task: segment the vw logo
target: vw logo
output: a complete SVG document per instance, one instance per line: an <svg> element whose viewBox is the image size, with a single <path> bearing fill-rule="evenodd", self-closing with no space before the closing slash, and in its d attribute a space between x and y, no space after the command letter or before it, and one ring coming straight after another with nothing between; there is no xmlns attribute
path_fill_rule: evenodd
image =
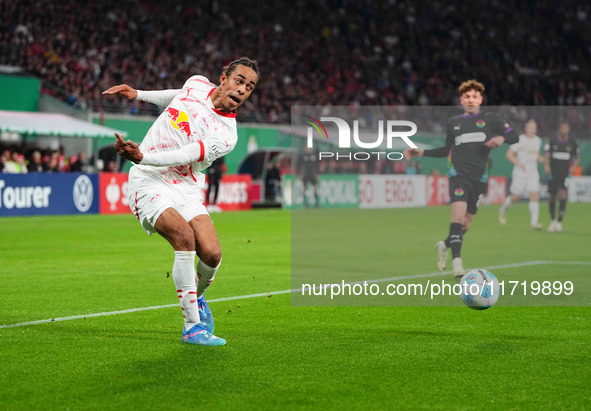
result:
<svg viewBox="0 0 591 411"><path fill-rule="evenodd" d="M73 197L74 203L76 207L80 212L84 212L88 211L92 204L93 198L93 186L91 181L89 177L85 175L80 175L76 180L73 187Z"/></svg>

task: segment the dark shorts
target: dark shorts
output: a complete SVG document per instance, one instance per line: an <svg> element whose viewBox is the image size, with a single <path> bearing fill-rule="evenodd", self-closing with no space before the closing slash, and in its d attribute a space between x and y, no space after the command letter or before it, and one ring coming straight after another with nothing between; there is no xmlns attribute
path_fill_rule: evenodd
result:
<svg viewBox="0 0 591 411"><path fill-rule="evenodd" d="M304 174L302 177L302 181L304 185L312 184L313 185L317 185L317 182L318 180L316 175L308 174Z"/></svg>
<svg viewBox="0 0 591 411"><path fill-rule="evenodd" d="M565 181L567 177L568 176L551 176L548 181L548 192L552 194L556 194L559 189L567 189L565 185Z"/></svg>
<svg viewBox="0 0 591 411"><path fill-rule="evenodd" d="M479 181L475 181L456 176L449 179L449 189L450 201L451 203L461 201L467 203L467 212L471 214L476 214L480 195L485 193L487 185Z"/></svg>

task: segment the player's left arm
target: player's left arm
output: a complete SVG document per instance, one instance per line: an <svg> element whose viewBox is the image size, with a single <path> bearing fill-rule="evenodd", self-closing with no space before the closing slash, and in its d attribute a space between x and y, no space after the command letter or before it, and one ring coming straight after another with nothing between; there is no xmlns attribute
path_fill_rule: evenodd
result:
<svg viewBox="0 0 591 411"><path fill-rule="evenodd" d="M571 165L569 169L569 174L573 175L574 170L579 166L580 162L580 155L577 144L575 142L572 152L571 156L575 158Z"/></svg>
<svg viewBox="0 0 591 411"><path fill-rule="evenodd" d="M551 175L550 160L550 151L551 147L549 142L545 146L545 153L543 158L544 170L545 174L549 176Z"/></svg>
<svg viewBox="0 0 591 411"><path fill-rule="evenodd" d="M516 151L517 149L515 145L511 145L506 154L506 158L514 165L524 170L525 172L525 165L520 162L519 161L516 156Z"/></svg>
<svg viewBox="0 0 591 411"><path fill-rule="evenodd" d="M485 142L485 146L492 149L500 146L501 144L506 143L510 145L518 143L519 137L517 133L508 123L504 121L495 113L488 113L487 118L491 123L491 128L495 136Z"/></svg>

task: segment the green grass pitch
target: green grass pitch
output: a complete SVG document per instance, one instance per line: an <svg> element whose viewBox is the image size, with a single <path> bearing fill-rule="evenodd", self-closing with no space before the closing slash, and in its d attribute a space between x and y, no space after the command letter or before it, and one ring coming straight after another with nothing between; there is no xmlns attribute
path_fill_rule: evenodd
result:
<svg viewBox="0 0 591 411"><path fill-rule="evenodd" d="M25 409L220 409L256 410L265 409L587 409L590 403L591 361L589 355L591 320L590 298L580 307L518 307L498 305L483 312L472 311L458 302L457 306L321 307L292 306L289 293L211 303L218 335L229 340L225 347L198 347L180 343L182 317L170 275L174 255L168 244L158 236L147 237L132 215L0 218L0 326L38 320L173 304L168 308L0 329L0 409L16 410ZM285 211L254 211L213 215L223 249L223 264L207 296L209 300L291 289L290 214ZM589 204L568 204L564 233L533 232L529 229L527 204L515 204L508 213L509 225L502 227L496 221L497 206L482 207L463 245L466 266L487 266L539 260L590 262L591 210ZM340 252L359 256L369 278L434 272L434 243L445 236L449 222L449 207L362 211L380 225L389 227L392 249L369 262L363 245ZM494 273L500 276L515 270L528 277L541 272L553 278L583 278L590 275L591 265L563 265L506 268ZM339 260L323 261L321 249L310 248L310 266L339 267ZM309 210L310 221L321 224L323 213L346 213L341 210ZM541 203L541 221L548 226L547 204ZM361 235L348 228L343 234ZM381 268L391 260L388 270Z"/></svg>

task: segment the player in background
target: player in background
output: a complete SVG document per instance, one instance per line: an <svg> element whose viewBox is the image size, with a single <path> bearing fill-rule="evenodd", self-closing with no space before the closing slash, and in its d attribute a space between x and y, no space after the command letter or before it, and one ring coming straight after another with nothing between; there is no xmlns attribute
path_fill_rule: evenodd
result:
<svg viewBox="0 0 591 411"><path fill-rule="evenodd" d="M220 184L224 170L226 167L224 157L220 157L214 161L207 171L208 175L208 187L206 197L206 201L208 212L222 212L221 208L217 204L218 196L220 188ZM213 200L212 197L212 191L213 193Z"/></svg>
<svg viewBox="0 0 591 411"><path fill-rule="evenodd" d="M477 211L480 196L484 194L488 180L487 168L490 150L499 146L505 142L512 145L518 141L518 134L495 113L485 112L480 109L483 99L484 85L476 80L468 80L459 85L460 102L464 110L464 114L452 118L448 121L445 145L435 149L427 150L415 148L405 150L404 154L407 159L423 156L438 157L448 157L448 171L451 206L451 221L448 237L436 244L437 254L437 265L440 271L444 271L447 263L448 252L451 247L453 272L455 277L462 277L465 273L461 256L461 251L464 233L468 230Z"/></svg>
<svg viewBox="0 0 591 411"><path fill-rule="evenodd" d="M559 134L548 142L545 146L544 168L545 172L548 176L549 208L551 218L551 222L548 228L548 232L563 232L562 222L566 208L567 196L567 189L565 183L566 178L570 175L580 162L580 158L577 143L570 135L570 125L566 122L562 122L559 127ZM558 194L559 208L558 219L556 219L556 198Z"/></svg>
<svg viewBox="0 0 591 411"><path fill-rule="evenodd" d="M224 345L226 341L213 335L214 324L212 315L204 298L204 293L214 279L222 258L218 236L204 204L203 190L205 177L201 172L211 165L216 159L232 151L237 141L236 109L246 101L254 90L259 80L257 61L246 58L241 58L224 67L218 87L202 76L194 76L188 79L181 90L146 91L136 90L127 85L113 86L102 94L119 94L129 99L138 99L167 107L151 127L139 146L130 140L126 141L118 134L115 148L120 155L134 163L129 174L129 202L132 210L148 235L157 232L171 244L175 255L172 274L183 313L184 323L181 342L202 345ZM196 254L200 258L195 268Z"/></svg>
<svg viewBox="0 0 591 411"><path fill-rule="evenodd" d="M529 120L525 125L524 134L519 136L519 142L510 146L505 156L514 166L512 173L512 180L510 188L510 195L505 200L499 211L499 222L504 225L506 224L506 213L512 203L518 200L523 193L527 191L529 194L529 201L530 223L532 229L538 230L543 227L538 221L539 215L539 208L538 195L540 186L539 181L538 162L543 162L543 158L540 154L542 141L537 135L537 123L533 120Z"/></svg>
<svg viewBox="0 0 591 411"><path fill-rule="evenodd" d="M311 147L306 147L301 157L301 165L302 181L304 188L304 205L307 209L310 203L309 198L306 194L311 186L314 201L313 205L319 208L318 189L318 167L317 154Z"/></svg>

